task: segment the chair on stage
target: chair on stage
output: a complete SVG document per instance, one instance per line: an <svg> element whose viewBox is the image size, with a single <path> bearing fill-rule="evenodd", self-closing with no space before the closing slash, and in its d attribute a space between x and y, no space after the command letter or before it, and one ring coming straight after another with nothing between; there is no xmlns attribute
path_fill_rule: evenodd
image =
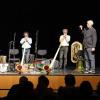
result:
<svg viewBox="0 0 100 100"><path fill-rule="evenodd" d="M19 50L17 49L9 49L9 60L8 58L9 63L14 62L12 63L19 62L20 62L20 58L15 57L19 54Z"/></svg>
<svg viewBox="0 0 100 100"><path fill-rule="evenodd" d="M41 58L44 59L44 57L47 53L47 50L45 49L41 49L39 50L38 50L37 54L43 57Z"/></svg>

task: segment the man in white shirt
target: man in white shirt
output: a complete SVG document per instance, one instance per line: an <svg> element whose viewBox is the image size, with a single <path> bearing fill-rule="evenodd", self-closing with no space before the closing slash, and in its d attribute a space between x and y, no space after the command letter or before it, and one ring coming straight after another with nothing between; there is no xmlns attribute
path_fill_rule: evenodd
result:
<svg viewBox="0 0 100 100"><path fill-rule="evenodd" d="M67 65L67 58L68 48L70 40L70 36L68 34L67 36L68 30L69 29L63 29L62 32L63 30L63 35L60 36L59 41L61 45L60 52L60 67L61 69L63 65L64 68L64 70ZM64 61L64 65L63 62L63 60ZM63 59L64 57L64 60Z"/></svg>
<svg viewBox="0 0 100 100"><path fill-rule="evenodd" d="M22 38L20 42L22 45L22 57L23 55L23 50L25 49L24 62L24 63L28 63L29 59L30 50L32 42L32 38L29 37L29 32L24 32L24 38Z"/></svg>

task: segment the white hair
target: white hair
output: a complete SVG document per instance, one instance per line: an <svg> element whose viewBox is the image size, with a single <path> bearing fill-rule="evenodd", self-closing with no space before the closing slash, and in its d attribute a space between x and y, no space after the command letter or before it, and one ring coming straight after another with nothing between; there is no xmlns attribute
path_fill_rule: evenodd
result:
<svg viewBox="0 0 100 100"><path fill-rule="evenodd" d="M92 25L94 24L93 20L89 20L86 22Z"/></svg>

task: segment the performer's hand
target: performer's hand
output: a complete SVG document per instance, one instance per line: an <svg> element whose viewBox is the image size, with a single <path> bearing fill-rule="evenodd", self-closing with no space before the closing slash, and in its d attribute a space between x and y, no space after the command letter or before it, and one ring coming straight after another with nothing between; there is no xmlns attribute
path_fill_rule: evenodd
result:
<svg viewBox="0 0 100 100"><path fill-rule="evenodd" d="M63 42L65 38L64 35L60 40L60 42Z"/></svg>
<svg viewBox="0 0 100 100"><path fill-rule="evenodd" d="M25 42L27 42L27 38L25 38Z"/></svg>
<svg viewBox="0 0 100 100"><path fill-rule="evenodd" d="M92 48L92 51L95 51L95 48Z"/></svg>
<svg viewBox="0 0 100 100"><path fill-rule="evenodd" d="M66 36L64 34L63 39L66 39Z"/></svg>
<svg viewBox="0 0 100 100"><path fill-rule="evenodd" d="M92 48L92 54L95 55L95 48Z"/></svg>
<svg viewBox="0 0 100 100"><path fill-rule="evenodd" d="M81 25L78 27L82 30L83 30L83 26Z"/></svg>

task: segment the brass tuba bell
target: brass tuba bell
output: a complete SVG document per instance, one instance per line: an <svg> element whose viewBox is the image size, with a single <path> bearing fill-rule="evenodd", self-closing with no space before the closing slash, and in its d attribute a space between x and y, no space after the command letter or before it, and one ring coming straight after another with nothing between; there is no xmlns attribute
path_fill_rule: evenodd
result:
<svg viewBox="0 0 100 100"><path fill-rule="evenodd" d="M84 60L80 59L79 54L79 52L83 50L83 47L81 43L77 41L76 41L72 43L71 48L71 61L74 63L76 63L76 67L80 70L82 71L83 69L83 61ZM82 56L82 55L81 54L81 56Z"/></svg>

